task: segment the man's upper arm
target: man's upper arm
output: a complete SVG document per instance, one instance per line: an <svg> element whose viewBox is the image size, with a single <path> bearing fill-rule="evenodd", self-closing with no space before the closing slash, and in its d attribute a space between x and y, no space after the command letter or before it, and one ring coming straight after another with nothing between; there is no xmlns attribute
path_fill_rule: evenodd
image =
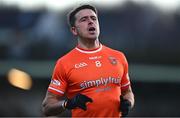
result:
<svg viewBox="0 0 180 118"><path fill-rule="evenodd" d="M123 67L123 75L121 81L121 90L123 90L123 91L131 88L129 88L130 84L130 79L129 74L128 63L124 54L122 52L121 59L124 69Z"/></svg>
<svg viewBox="0 0 180 118"><path fill-rule="evenodd" d="M63 96L65 92L67 87L67 82L68 84L67 79L66 72L64 67L62 63L60 62L62 61L57 61L57 62L54 69L52 76L51 81L48 88L48 91L54 94L61 96Z"/></svg>

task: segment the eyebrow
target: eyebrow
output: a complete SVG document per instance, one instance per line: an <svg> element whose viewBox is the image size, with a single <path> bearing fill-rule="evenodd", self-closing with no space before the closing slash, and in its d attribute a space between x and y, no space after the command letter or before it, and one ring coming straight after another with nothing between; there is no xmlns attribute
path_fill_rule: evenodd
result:
<svg viewBox="0 0 180 118"><path fill-rule="evenodd" d="M88 16L84 16L79 19L80 20L81 20L85 18L88 18ZM94 15L89 16L92 17L90 18L95 17L96 19L96 16Z"/></svg>

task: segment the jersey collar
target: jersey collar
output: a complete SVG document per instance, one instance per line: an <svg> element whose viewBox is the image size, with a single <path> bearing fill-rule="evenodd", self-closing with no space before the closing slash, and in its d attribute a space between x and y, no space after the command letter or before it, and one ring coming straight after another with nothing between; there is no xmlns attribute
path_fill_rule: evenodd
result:
<svg viewBox="0 0 180 118"><path fill-rule="evenodd" d="M80 52L83 53L87 53L87 54L91 53L95 53L101 51L102 47L102 44L99 44L101 45L97 48L92 50L86 50L79 47L76 47L75 49Z"/></svg>

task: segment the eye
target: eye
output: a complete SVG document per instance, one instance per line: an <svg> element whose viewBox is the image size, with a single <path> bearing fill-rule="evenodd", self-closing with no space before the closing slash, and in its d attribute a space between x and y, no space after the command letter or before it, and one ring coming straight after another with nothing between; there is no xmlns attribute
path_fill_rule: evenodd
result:
<svg viewBox="0 0 180 118"><path fill-rule="evenodd" d="M81 18L80 21L82 22L86 21L87 18Z"/></svg>
<svg viewBox="0 0 180 118"><path fill-rule="evenodd" d="M86 21L86 19L82 19L81 21Z"/></svg>
<svg viewBox="0 0 180 118"><path fill-rule="evenodd" d="M98 19L96 17L92 17L92 20L96 21Z"/></svg>

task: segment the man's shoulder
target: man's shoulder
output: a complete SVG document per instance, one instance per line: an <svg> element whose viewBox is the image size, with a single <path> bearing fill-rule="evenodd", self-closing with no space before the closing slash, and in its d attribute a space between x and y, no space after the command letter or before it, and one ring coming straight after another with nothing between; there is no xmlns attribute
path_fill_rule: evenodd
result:
<svg viewBox="0 0 180 118"><path fill-rule="evenodd" d="M121 51L116 49L110 48L112 47L108 47L104 45L103 44L104 49L108 52L112 54L119 55L123 55L125 54Z"/></svg>
<svg viewBox="0 0 180 118"><path fill-rule="evenodd" d="M126 62L126 57L124 53L122 51L110 48L109 47L105 47L105 50L107 50L107 53L111 56L116 58L122 61L122 62Z"/></svg>
<svg viewBox="0 0 180 118"><path fill-rule="evenodd" d="M58 59L57 62L66 63L67 61L67 63L71 60L72 60L73 57L75 53L75 49L73 49Z"/></svg>

